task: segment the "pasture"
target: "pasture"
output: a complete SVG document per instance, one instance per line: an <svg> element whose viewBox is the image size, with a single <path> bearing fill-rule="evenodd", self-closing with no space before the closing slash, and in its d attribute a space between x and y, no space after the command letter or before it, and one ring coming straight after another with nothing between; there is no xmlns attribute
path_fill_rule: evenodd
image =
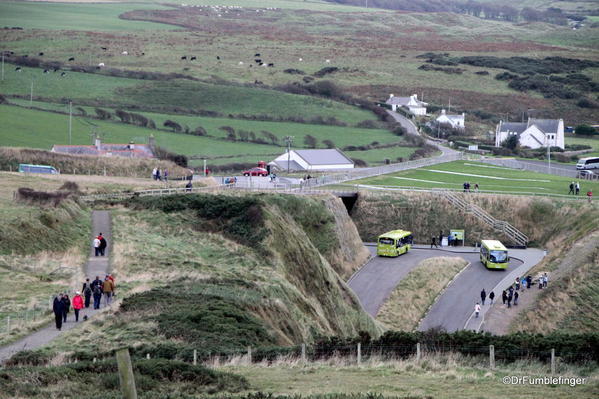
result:
<svg viewBox="0 0 599 399"><path fill-rule="evenodd" d="M533 193L537 195L550 194L560 194L567 195L569 190L570 178L546 174L518 170L470 161L457 161L447 163L354 181L350 184L361 184L376 187L407 187L433 189L432 188L461 190L465 182L469 182L471 186L470 191L474 194L474 185L478 183L480 192L489 191L523 193ZM580 196L584 197L589 188L595 193L599 193L599 182L591 182L584 180L580 180L581 191Z"/></svg>

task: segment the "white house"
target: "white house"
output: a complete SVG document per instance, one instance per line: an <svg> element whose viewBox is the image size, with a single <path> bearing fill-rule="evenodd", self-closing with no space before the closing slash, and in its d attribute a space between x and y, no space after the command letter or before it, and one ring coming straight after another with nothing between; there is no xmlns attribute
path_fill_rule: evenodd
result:
<svg viewBox="0 0 599 399"><path fill-rule="evenodd" d="M495 146L499 147L503 141L512 135L517 135L519 140L520 146L535 149L550 146L565 149L564 138L564 124L563 119L537 119L529 118L527 122L520 123L500 121L496 129Z"/></svg>
<svg viewBox="0 0 599 399"><path fill-rule="evenodd" d="M350 169L354 168L354 162L338 149L311 149L307 150L291 150L288 154L287 151L268 164L282 170L287 170L289 165L289 170L300 171L335 170L340 169Z"/></svg>
<svg viewBox="0 0 599 399"><path fill-rule="evenodd" d="M418 100L416 94L414 94L409 97L396 97L391 93L389 98L386 102L386 104L390 105L393 111L396 111L398 107L404 107L408 109L412 114L417 115L426 115L426 107L428 103Z"/></svg>
<svg viewBox="0 0 599 399"><path fill-rule="evenodd" d="M446 124L450 125L453 129L465 129L465 113L459 114L447 114L445 109L442 108L441 115L436 118L436 122L439 124Z"/></svg>

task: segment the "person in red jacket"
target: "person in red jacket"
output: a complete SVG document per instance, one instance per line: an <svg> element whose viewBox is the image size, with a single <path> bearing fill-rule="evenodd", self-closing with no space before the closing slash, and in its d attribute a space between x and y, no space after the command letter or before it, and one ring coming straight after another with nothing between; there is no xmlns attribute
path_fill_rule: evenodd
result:
<svg viewBox="0 0 599 399"><path fill-rule="evenodd" d="M82 297L79 291L77 291L75 296L73 297L72 302L72 306L74 310L75 316L75 321L78 322L80 309L81 310L84 306L84 302Z"/></svg>

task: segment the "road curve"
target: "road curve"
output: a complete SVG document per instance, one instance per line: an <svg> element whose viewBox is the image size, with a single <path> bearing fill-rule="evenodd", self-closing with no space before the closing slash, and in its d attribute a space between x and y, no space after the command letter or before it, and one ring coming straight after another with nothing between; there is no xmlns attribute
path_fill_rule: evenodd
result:
<svg viewBox="0 0 599 399"><path fill-rule="evenodd" d="M349 286L357 296L364 310L374 317L395 288L406 275L425 259L442 256L461 257L470 263L445 290L431 308L419 325L419 330L427 330L434 327L441 327L448 331L470 329L479 330L488 307L484 307L478 319L472 317L474 305L480 298L480 292L484 287L488 294L493 289L497 297L501 295L501 291L514 281L515 277L523 275L543 258L543 251L535 249L510 250L512 260L506 271L487 270L480 262L477 248L469 247L430 249L426 246L417 245L409 252L396 258L376 257L374 245L368 247L375 256L348 281Z"/></svg>

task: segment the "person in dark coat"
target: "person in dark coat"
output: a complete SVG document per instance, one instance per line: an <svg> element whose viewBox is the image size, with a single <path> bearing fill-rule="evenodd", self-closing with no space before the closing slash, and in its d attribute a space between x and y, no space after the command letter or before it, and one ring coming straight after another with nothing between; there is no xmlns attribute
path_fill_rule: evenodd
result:
<svg viewBox="0 0 599 399"><path fill-rule="evenodd" d="M70 310L71 304L70 298L65 293L62 299L63 307L63 323L66 323L67 320L67 316Z"/></svg>
<svg viewBox="0 0 599 399"><path fill-rule="evenodd" d="M486 293L485 289L483 288L480 294L481 298L481 302L484 307L486 296L487 296Z"/></svg>
<svg viewBox="0 0 599 399"><path fill-rule="evenodd" d="M509 308L511 308L511 303L513 299L513 291L510 291L508 295L507 301L508 307Z"/></svg>
<svg viewBox="0 0 599 399"><path fill-rule="evenodd" d="M431 239L431 248L432 250L433 246L436 248L438 248L438 246L436 242L436 237L433 236Z"/></svg>
<svg viewBox="0 0 599 399"><path fill-rule="evenodd" d="M502 301L504 305L506 304L507 300L507 294L505 290L503 290L502 295Z"/></svg>
<svg viewBox="0 0 599 399"><path fill-rule="evenodd" d="M494 291L491 291L489 295L490 303L490 305L493 305L495 296Z"/></svg>
<svg viewBox="0 0 599 399"><path fill-rule="evenodd" d="M99 251L101 256L105 256L105 251L107 246L107 242L101 232L98 237L98 238L100 241Z"/></svg>
<svg viewBox="0 0 599 399"><path fill-rule="evenodd" d="M86 280L83 284L81 293L82 292L84 296L84 304L85 308L89 308L90 304L91 298L93 291L89 278L86 278Z"/></svg>
<svg viewBox="0 0 599 399"><path fill-rule="evenodd" d="M63 320L64 307L62 299L63 299L62 293L58 295L58 296L54 298L53 305L53 311L55 316L55 320L56 328L60 331L62 326Z"/></svg>
<svg viewBox="0 0 599 399"><path fill-rule="evenodd" d="M94 305L94 309L98 309L100 308L100 304L103 292L102 291L102 286L101 284L98 284L94 285L93 293Z"/></svg>
<svg viewBox="0 0 599 399"><path fill-rule="evenodd" d="M532 276L528 275L526 278L527 286L528 289L530 289L532 284Z"/></svg>
<svg viewBox="0 0 599 399"><path fill-rule="evenodd" d="M516 291L514 294L514 305L517 306L518 304L519 293Z"/></svg>

